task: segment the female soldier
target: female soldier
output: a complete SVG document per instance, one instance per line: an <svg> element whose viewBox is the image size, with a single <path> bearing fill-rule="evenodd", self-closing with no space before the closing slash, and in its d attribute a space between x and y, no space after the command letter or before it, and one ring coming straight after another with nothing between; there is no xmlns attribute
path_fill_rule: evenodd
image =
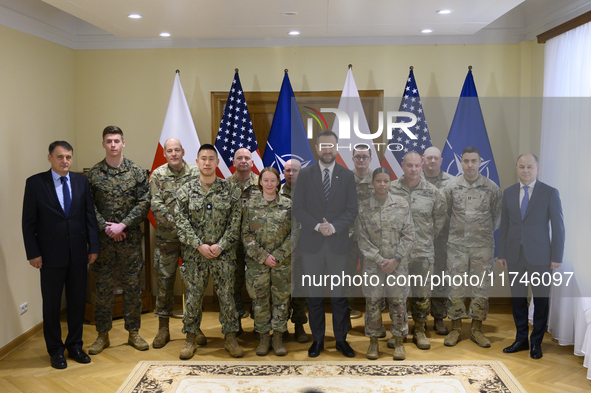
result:
<svg viewBox="0 0 591 393"><path fill-rule="evenodd" d="M272 344L275 355L283 356L287 353L282 341L282 335L287 329L287 322L289 315L289 301L291 290L291 200L279 194L281 186L279 173L275 169L268 167L262 170L259 177L258 187L263 194L249 201L243 217L241 234L246 252L247 269L246 273L247 287L248 292L253 301L254 321L255 330L260 336L260 342L256 350L257 356L264 356L268 353L271 339L269 331L273 330Z"/></svg>
<svg viewBox="0 0 591 393"><path fill-rule="evenodd" d="M359 240L359 247L364 258L364 277L368 278L364 285L363 292L366 299L365 333L370 339L370 344L366 355L368 359L378 359L378 338L383 327L381 312L382 299L387 296L391 321L391 333L395 338L393 360L403 360L407 357L402 343L408 332L406 301L408 290L408 259L414 238L414 227L410 207L407 201L388 192L391 181L391 174L387 168L378 168L373 173L372 182L375 192L370 198L360 203L358 220Z"/></svg>

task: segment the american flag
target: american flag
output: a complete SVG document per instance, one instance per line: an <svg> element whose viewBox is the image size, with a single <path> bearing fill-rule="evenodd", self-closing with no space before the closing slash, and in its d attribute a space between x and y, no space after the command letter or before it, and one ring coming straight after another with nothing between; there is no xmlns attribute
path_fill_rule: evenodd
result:
<svg viewBox="0 0 591 393"><path fill-rule="evenodd" d="M418 139L411 139L402 129L398 128L394 129L392 137L388 144L398 144L402 145L402 149L398 151L393 151L397 145L392 145L391 149L387 149L381 164L382 166L390 169L393 174L393 178L400 178L403 174L401 165L404 155L409 151L415 151L422 155L426 149L432 146L431 140L425 118L421 101L412 68L411 67L399 109L402 112L412 112L417 118L417 122L415 126L408 129L418 137ZM409 118L405 117L401 117L396 120L397 123L408 122Z"/></svg>
<svg viewBox="0 0 591 393"><path fill-rule="evenodd" d="M217 171L218 176L224 178L230 177L235 171L233 164L234 155L237 150L241 148L247 148L252 154L254 163L252 171L258 175L263 168L263 165L248 109L239 77L238 72L236 71L224 110L224 113L220 123L217 136L214 145L218 152L220 160Z"/></svg>

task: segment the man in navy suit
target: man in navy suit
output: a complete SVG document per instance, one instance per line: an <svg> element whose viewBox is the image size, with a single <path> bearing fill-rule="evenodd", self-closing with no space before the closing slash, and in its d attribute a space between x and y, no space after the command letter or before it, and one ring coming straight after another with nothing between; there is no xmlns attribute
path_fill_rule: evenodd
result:
<svg viewBox="0 0 591 393"><path fill-rule="evenodd" d="M334 132L326 130L318 134L316 148L319 159L318 163L301 170L294 193L293 214L301 226L301 231L298 246L301 251L304 276L319 278L326 275L342 277L343 272L348 272L347 263L349 248L349 228L357 216L357 198L354 175L351 171L335 163L338 139ZM310 357L317 357L324 348L325 319L324 304L324 294L325 286L304 285L308 287L308 299L309 321L314 341L308 352ZM333 326L337 350L347 357L354 357L354 352L346 340L347 333L350 322L347 296L343 285L331 290ZM295 280L301 281L303 277L296 277Z"/></svg>
<svg viewBox="0 0 591 393"><path fill-rule="evenodd" d="M22 228L27 258L32 266L40 270L43 305L43 332L52 367L63 370L67 365L63 350L68 349L68 357L80 363L90 363L90 357L82 351L82 336L86 299L87 264L91 264L96 260L99 250L98 226L87 178L83 175L69 172L72 161L73 148L67 141L56 141L49 145L48 159L52 169L27 178L23 203ZM60 313L63 287L66 293L68 334L64 345L61 338Z"/></svg>
<svg viewBox="0 0 591 393"><path fill-rule="evenodd" d="M536 179L539 169L538 158L532 154L521 154L517 161L517 172L520 182L506 189L503 196L502 211L498 248L499 264L509 269L509 280L517 275L511 288L513 313L517 331L515 341L511 346L504 348L503 352L512 353L530 349L530 357L539 360L542 356L541 345L546 327L548 316L548 307L549 287L542 284L544 275L551 274L551 270L560 268L563 256L565 232L559 191ZM520 282L523 277L530 281L536 275L540 280L539 285L532 285L534 304L534 324L530 339L531 347L528 343L528 324L527 285Z"/></svg>

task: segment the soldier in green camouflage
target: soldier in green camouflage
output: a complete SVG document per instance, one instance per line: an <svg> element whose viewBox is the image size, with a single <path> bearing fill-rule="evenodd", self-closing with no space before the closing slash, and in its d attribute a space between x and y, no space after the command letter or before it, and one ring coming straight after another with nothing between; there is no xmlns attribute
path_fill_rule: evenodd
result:
<svg viewBox="0 0 591 393"><path fill-rule="evenodd" d="M236 185L241 191L241 205L243 213L249 200L253 199L260 194L258 187L258 176L251 171L253 165L252 154L247 148L240 148L235 152L233 164L236 170L227 180ZM245 251L241 239L236 244L236 268L234 288L234 298L237 310L241 318L248 318L248 313L245 308L242 296L242 290L245 285ZM242 334L242 329L240 321L240 329L239 334Z"/></svg>
<svg viewBox="0 0 591 393"><path fill-rule="evenodd" d="M464 174L449 182L444 189L450 217L450 228L448 242L447 272L452 278L448 298L448 314L452 322L452 331L445 337L444 344L448 346L455 346L461 340L461 319L468 317L472 318L470 339L482 347L490 347L490 342L481 331L482 322L486 319L488 312L488 293L490 286L490 275L494 267L494 232L500 225L502 194L500 188L493 182L478 172L481 161L480 152L474 146L463 149L461 163ZM453 277L468 275L467 284L454 285ZM471 289L471 301L468 313L466 312L465 301L467 287ZM476 286L472 281L473 276L479 280Z"/></svg>
<svg viewBox="0 0 591 393"><path fill-rule="evenodd" d="M139 350L147 350L150 346L139 335L141 320L141 299L140 276L144 264L142 252L142 234L140 226L147 216L150 204L147 172L139 166L123 156L122 150L125 146L122 129L115 126L108 126L103 131L103 147L106 152L106 157L91 169L88 176L100 231L100 242L101 250L96 261L91 267L95 282L96 293L95 300L95 317L98 336L95 342L89 347L89 353L93 355L101 352L110 345L108 334L112 327L112 315L114 304L115 272L119 269L119 279L123 292L123 315L125 322L125 328L129 333L128 344Z"/></svg>
<svg viewBox="0 0 591 393"><path fill-rule="evenodd" d="M366 357L373 360L379 357L378 339L383 328L382 319L382 298L387 297L390 316L392 322L390 331L395 338L393 360L403 360L407 357L402 343L408 332L406 301L408 293L408 263L415 236L414 226L410 206L406 200L390 193L391 174L385 167L374 170L372 183L376 193L367 200L360 203L357 224L359 236L359 245L363 258L363 274L368 276L368 281L364 283L363 291L366 298L365 333L371 339ZM374 281L373 277L378 278L378 282Z"/></svg>
<svg viewBox="0 0 591 393"><path fill-rule="evenodd" d="M241 216L240 199L240 191L234 184L216 176L216 170L219 160L214 146L206 143L199 148L197 161L201 176L186 183L178 190L175 212L175 218L179 240L184 245L180 273L186 288L185 311L183 318L183 333L186 333L186 341L180 353L180 359L191 359L196 351L196 336L199 331L202 319L202 305L210 273L220 304L220 313L219 318L225 338L224 348L234 357L243 357L243 351L236 341L239 317L235 306L233 294L235 269L235 244L239 240Z"/></svg>
<svg viewBox="0 0 591 393"><path fill-rule="evenodd" d="M414 328L413 341L419 349L430 349L430 342L425 333L425 327L430 308L431 283L429 279L433 275L434 253L434 240L447 221L447 210L446 199L442 192L421 177L422 168L422 157L415 151L409 151L403 156L402 168L404 175L391 183L390 193L404 198L410 204L415 231L415 237L413 249L410 256L409 275L420 276L422 280L411 283L410 289L412 294L410 305L412 316L415 323Z"/></svg>
<svg viewBox="0 0 591 393"><path fill-rule="evenodd" d="M454 177L441 170L442 159L440 150L433 146L426 149L423 155L423 172L421 176L440 190L442 190ZM440 285L434 286L431 295L431 314L434 319L434 329L438 335L446 335L450 332L445 325L444 320L447 316L447 310L446 306L447 300L447 286L442 283ZM434 240L434 274L442 278L447 266L447 245L449 229L449 218L443 228Z"/></svg>
<svg viewBox="0 0 591 393"><path fill-rule="evenodd" d="M282 341L282 335L287 329L287 321L289 317L289 302L291 290L291 199L278 195L281 185L279 173L273 168L268 167L263 169L259 177L258 187L262 194L248 202L242 221L241 237L246 251L246 278L248 292L253 301L254 322L255 330L260 335L260 342L256 350L257 356L266 356L269 350L271 338L269 332L273 329L272 345L275 356L283 356L287 353Z"/></svg>
<svg viewBox="0 0 591 393"><path fill-rule="evenodd" d="M154 266L158 289L154 316L159 317L159 330L153 342L153 348L162 348L170 341L169 320L172 316L174 303L174 286L177 269L181 255L181 247L176 228L174 214L176 203L176 195L179 188L186 183L199 177L199 168L194 164L189 164L183 159L185 152L180 141L174 138L170 138L164 142L163 150L167 163L157 168L152 172L150 181L151 209L157 224L155 234ZM197 331L196 343L204 346L208 341L201 331Z"/></svg>

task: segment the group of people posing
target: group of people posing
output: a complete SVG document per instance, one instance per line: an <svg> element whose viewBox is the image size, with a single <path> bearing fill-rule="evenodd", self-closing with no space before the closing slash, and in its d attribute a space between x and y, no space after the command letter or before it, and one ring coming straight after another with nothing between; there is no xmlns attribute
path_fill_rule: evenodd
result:
<svg viewBox="0 0 591 393"><path fill-rule="evenodd" d="M405 360L404 341L409 332L407 304L414 323L412 340L420 350L431 348L426 332L428 314L433 315L435 333L446 336L443 344L454 347L461 339L462 319L471 318L470 339L483 348L492 345L480 328L488 313L489 274L494 268L494 231L500 227L499 263L511 271L544 273L560 266L564 241L564 229L558 191L536 180L539 169L537 158L531 154L520 155L516 164L519 183L502 194L498 186L479 173L480 154L475 147L466 147L461 158L463 174L454 178L441 170L441 151L431 146L422 155L409 150L401 163L404 175L395 181L387 168L370 169L371 149L357 144L353 156L353 171L336 164L338 136L331 131L321 131L315 143L319 161L305 168L294 158L284 164L285 185L276 169L265 167L258 176L252 172L252 154L246 149L237 149L234 158L235 173L228 179L217 178L218 153L212 144L201 145L196 165L185 162L181 141L168 138L163 147L167 163L154 170L149 180L145 171L122 155L125 143L121 129L111 125L102 132L106 158L93 167L87 178L69 171L74 150L67 142L57 141L49 146L50 170L27 179L23 209L23 232L29 264L41 270L44 334L52 367L67 368L64 352L78 363L91 362L82 349L82 327L85 303L86 267L88 263L96 281L95 317L98 336L87 352L94 356L110 346L108 333L112 326L114 273L119 268L123 297L123 316L131 347L146 351L150 345L139 335L141 316L140 276L143 265L140 226L151 208L157 223L154 263L158 286L155 314L159 319L159 328L152 347L163 348L170 340L169 320L173 313L175 276L178 266L185 288L183 327L186 339L179 358L192 359L199 345L208 344L201 328L204 297L210 274L220 303L219 319L225 339L224 348L235 358L245 354L235 338L242 333L241 319L248 316L241 294L244 283L251 298L255 332L260 340L255 353L262 357L272 350L277 357L287 354L283 341L290 315L295 327L295 339L302 344L310 340L303 327L309 321L313 341L307 355L317 358L324 348L326 295L330 296L336 349L348 358L356 355L346 339L354 313L354 287L324 280L324 285L315 285L318 278L364 275L375 278L361 287L365 302L365 335L370 338L366 358L379 359L379 338L387 337L381 314L387 306L391 321L388 348L393 348L393 360ZM503 350L508 353L530 349L532 358L541 358L541 344L548 314L548 287L533 287L536 309L530 347L528 337L527 284L511 289L517 333L515 343ZM482 278L477 285L470 283L431 286L430 276L461 276L466 273ZM66 286L68 336L63 344L59 322L61 293ZM411 286L408 275L424 278ZM465 305L465 297L471 297L468 309ZM451 318L451 330L443 321Z"/></svg>

